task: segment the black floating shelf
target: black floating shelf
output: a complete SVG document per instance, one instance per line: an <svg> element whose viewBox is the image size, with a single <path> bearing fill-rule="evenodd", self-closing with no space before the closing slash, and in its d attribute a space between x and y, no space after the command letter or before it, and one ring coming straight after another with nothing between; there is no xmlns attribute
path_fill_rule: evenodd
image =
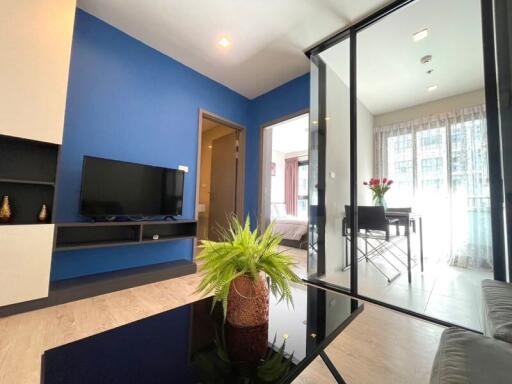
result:
<svg viewBox="0 0 512 384"><path fill-rule="evenodd" d="M143 239L141 243L148 244L146 243L151 243L164 242L177 240L190 239L195 237L196 236L188 235L184 235L180 236L161 236L157 239L152 239L147 238Z"/></svg>
<svg viewBox="0 0 512 384"><path fill-rule="evenodd" d="M154 221L132 222L106 222L82 223L78 222L57 224L54 249L56 251L61 251L132 245L144 244L173 241L193 238L196 236L197 226L196 221L190 220L179 220L175 221Z"/></svg>
<svg viewBox="0 0 512 384"><path fill-rule="evenodd" d="M0 183L9 183L20 184L35 185L50 186L54 188L55 184L54 182L46 181L24 180L18 179L0 178Z"/></svg>
<svg viewBox="0 0 512 384"><path fill-rule="evenodd" d="M118 241L120 242L112 241L97 241L99 242L81 243L67 243L64 245L58 245L55 249L55 251L64 251L75 250L95 248L106 247L111 247L141 244L137 241Z"/></svg>

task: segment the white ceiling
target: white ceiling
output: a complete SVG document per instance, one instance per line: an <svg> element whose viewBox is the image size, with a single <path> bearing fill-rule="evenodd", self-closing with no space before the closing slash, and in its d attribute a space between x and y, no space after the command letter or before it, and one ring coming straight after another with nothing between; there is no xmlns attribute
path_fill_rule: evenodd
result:
<svg viewBox="0 0 512 384"><path fill-rule="evenodd" d="M419 0L372 25L358 34L357 57L358 99L375 115L400 109L483 88L484 84L482 39L480 7L480 0ZM344 82L348 85L349 69L347 44L340 45L321 53L322 57ZM429 38L413 43L412 34L425 28L429 28ZM428 54L433 56L431 63L427 65L420 64L420 58ZM437 83L438 89L432 92L427 92L427 87ZM424 72L430 68L435 70L429 75Z"/></svg>
<svg viewBox="0 0 512 384"><path fill-rule="evenodd" d="M286 154L289 153L304 152L308 152L308 140L309 118L309 114L306 114L290 119L272 126L266 129L272 129L272 149Z"/></svg>
<svg viewBox="0 0 512 384"><path fill-rule="evenodd" d="M78 6L82 9L152 47L249 98L254 98L309 71L309 63L302 51L325 37L386 4L389 0L223 0L145 0L78 0ZM224 35L231 36L232 46L225 51L216 45L219 37Z"/></svg>

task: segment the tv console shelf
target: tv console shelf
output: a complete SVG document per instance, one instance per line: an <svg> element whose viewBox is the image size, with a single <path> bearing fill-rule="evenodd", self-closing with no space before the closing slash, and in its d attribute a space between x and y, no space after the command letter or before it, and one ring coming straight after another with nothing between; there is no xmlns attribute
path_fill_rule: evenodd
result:
<svg viewBox="0 0 512 384"><path fill-rule="evenodd" d="M137 221L115 222L82 222L64 223L56 224L56 231L54 247L54 251L61 251L118 246L143 244L172 241L196 237L197 228L197 224L195 220L177 220L175 221Z"/></svg>

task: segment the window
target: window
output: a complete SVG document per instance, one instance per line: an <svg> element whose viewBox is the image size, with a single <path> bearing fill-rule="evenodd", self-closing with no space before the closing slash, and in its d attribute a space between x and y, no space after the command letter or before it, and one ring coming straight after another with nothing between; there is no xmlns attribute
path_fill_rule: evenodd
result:
<svg viewBox="0 0 512 384"><path fill-rule="evenodd" d="M443 199L448 192L446 188L448 182L448 178L446 166L447 162L447 146L446 133L447 129L443 127L435 128L422 130L416 133L416 157L417 181L418 193L423 196L423 199L433 199L432 192L436 194L436 199Z"/></svg>
<svg viewBox="0 0 512 384"><path fill-rule="evenodd" d="M436 173L440 171L441 171L443 164L443 158L439 157L435 157L437 158L430 158L422 159L421 162L421 167L422 173L426 174L427 173Z"/></svg>
<svg viewBox="0 0 512 384"><path fill-rule="evenodd" d="M308 218L308 161L299 161L298 166L298 195L297 216L303 218Z"/></svg>
<svg viewBox="0 0 512 384"><path fill-rule="evenodd" d="M402 135L392 136L387 139L388 154L387 171L385 176L394 181L395 185L392 191L387 197L387 201L390 206L397 206L406 202L412 203L413 189L413 159L412 134L404 134Z"/></svg>
<svg viewBox="0 0 512 384"><path fill-rule="evenodd" d="M441 179L431 179L429 180L423 180L422 183L422 188L425 190L436 190L440 189L443 180Z"/></svg>
<svg viewBox="0 0 512 384"><path fill-rule="evenodd" d="M396 161L394 164L394 169L397 175L401 175L405 174L405 175L409 174L412 170L412 161L410 160L404 160L400 161ZM394 177L397 178L401 178L399 177Z"/></svg>
<svg viewBox="0 0 512 384"><path fill-rule="evenodd" d="M451 142L451 146L452 152L456 152L465 150L466 148L466 136L464 131L462 128L461 124L457 124L456 126L452 128Z"/></svg>
<svg viewBox="0 0 512 384"><path fill-rule="evenodd" d="M407 152L411 147L412 141L411 135L401 135L394 138L394 140L390 143L392 143L392 147L394 147L395 152L402 154Z"/></svg>
<svg viewBox="0 0 512 384"><path fill-rule="evenodd" d="M458 152L454 152L456 153L452 153L452 172L455 174L461 173L465 173L467 169L467 163L466 159L465 154Z"/></svg>
<svg viewBox="0 0 512 384"><path fill-rule="evenodd" d="M442 144L443 140L441 129L437 128L438 129L431 129L421 132L420 137L420 145L425 148L427 148L431 147L435 148Z"/></svg>

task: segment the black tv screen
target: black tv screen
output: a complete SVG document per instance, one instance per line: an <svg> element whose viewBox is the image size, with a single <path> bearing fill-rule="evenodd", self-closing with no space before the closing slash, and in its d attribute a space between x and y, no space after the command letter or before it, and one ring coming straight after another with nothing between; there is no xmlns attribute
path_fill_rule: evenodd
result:
<svg viewBox="0 0 512 384"><path fill-rule="evenodd" d="M173 216L182 214L184 178L184 172L179 170L145 165L93 157L85 156L83 164L80 211L83 216L94 217L127 216Z"/></svg>

